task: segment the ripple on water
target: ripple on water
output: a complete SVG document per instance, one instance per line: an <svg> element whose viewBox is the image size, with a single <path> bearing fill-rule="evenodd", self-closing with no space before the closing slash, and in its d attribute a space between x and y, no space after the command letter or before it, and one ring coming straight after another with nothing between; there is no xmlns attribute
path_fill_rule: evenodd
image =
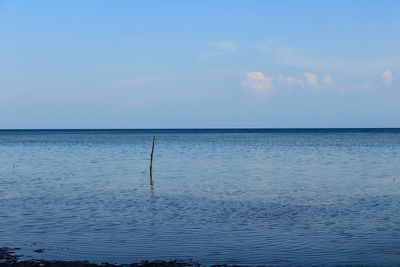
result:
<svg viewBox="0 0 400 267"><path fill-rule="evenodd" d="M198 133L194 134L174 133L158 134L153 177L154 185L150 187L147 169L152 134L104 134L0 135L0 216L0 245L22 246L24 255L52 259L106 261L122 263L147 259L194 259L205 263L260 264L307 264L322 263L335 265L346 264L392 264L400 262L400 217L397 212L400 202L400 185L391 177L400 171L400 137L394 134L360 133L268 133ZM36 249L45 249L43 253L35 253Z"/></svg>

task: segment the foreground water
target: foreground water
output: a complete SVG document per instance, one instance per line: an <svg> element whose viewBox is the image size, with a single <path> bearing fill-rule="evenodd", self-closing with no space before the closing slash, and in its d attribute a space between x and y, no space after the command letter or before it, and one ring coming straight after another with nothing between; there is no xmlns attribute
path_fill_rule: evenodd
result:
<svg viewBox="0 0 400 267"><path fill-rule="evenodd" d="M38 258L123 263L159 259L191 259L204 263L305 265L316 264L339 265L343 264L396 265L400 262L400 129L333 130L114 130L80 131L0 131L0 246L22 247L21 254ZM150 185L148 167L153 135L157 135L154 157L153 186ZM45 248L44 253L38 254L32 251Z"/></svg>

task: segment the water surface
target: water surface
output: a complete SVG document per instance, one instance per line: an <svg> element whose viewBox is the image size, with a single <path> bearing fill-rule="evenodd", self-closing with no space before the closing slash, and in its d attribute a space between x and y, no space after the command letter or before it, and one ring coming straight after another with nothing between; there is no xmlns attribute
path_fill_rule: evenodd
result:
<svg viewBox="0 0 400 267"><path fill-rule="evenodd" d="M20 246L24 255L40 258L123 263L159 259L191 259L204 263L308 265L313 264L338 265L342 264L397 265L400 261L400 129L283 129L279 130L245 129L215 130L62 130L0 131L0 246ZM153 135L157 135L153 168L153 187L149 181L149 160ZM32 251L39 248L45 249L45 253L39 254Z"/></svg>

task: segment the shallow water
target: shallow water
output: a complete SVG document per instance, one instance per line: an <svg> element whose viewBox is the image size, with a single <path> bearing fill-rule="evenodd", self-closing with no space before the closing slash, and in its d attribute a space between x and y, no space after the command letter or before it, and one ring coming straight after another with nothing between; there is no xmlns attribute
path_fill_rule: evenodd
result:
<svg viewBox="0 0 400 267"><path fill-rule="evenodd" d="M344 264L397 265L400 261L400 129L350 130L327 130L115 130L79 131L0 131L0 246L21 247L24 255L40 258L122 263L158 259L191 259L204 263L308 265L315 264L337 265ZM153 135L157 135L153 168L153 186L150 185L148 167ZM32 251L39 248L46 249L41 255Z"/></svg>

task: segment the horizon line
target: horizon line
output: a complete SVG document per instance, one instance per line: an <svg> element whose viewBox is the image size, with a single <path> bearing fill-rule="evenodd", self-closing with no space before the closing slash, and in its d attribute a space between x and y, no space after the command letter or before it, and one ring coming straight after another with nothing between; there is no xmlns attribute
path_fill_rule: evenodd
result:
<svg viewBox="0 0 400 267"><path fill-rule="evenodd" d="M316 129L376 129L400 129L400 127L267 127L224 127L220 128L216 127L209 127L200 128L202 127L194 128L196 127L190 128L191 127L187 128L4 128L0 128L0 131L32 131L39 130L37 131L44 130L42 131L49 130L108 130L296 130L307 129L311 130Z"/></svg>

